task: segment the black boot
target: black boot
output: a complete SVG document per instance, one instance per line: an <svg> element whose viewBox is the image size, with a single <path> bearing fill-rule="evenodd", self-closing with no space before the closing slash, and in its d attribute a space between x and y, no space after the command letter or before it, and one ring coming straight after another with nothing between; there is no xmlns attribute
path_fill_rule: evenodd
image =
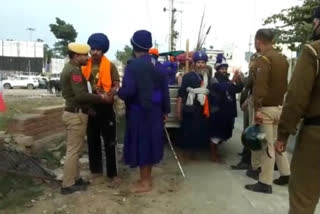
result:
<svg viewBox="0 0 320 214"><path fill-rule="evenodd" d="M239 156L243 156L244 154L244 152L242 152L238 153Z"/></svg>
<svg viewBox="0 0 320 214"><path fill-rule="evenodd" d="M246 185L245 188L248 190L256 192L268 194L272 194L272 186L270 185L264 184L260 182L258 182L258 183L250 185Z"/></svg>
<svg viewBox="0 0 320 214"><path fill-rule="evenodd" d="M61 193L62 195L66 195L71 194L78 191L86 191L87 189L87 185L79 185L75 184L69 187L65 187L61 188Z"/></svg>
<svg viewBox="0 0 320 214"><path fill-rule="evenodd" d="M247 176L256 180L260 179L259 178L259 174L261 173L261 168L260 168L256 169L257 170L251 169L247 170L246 174Z"/></svg>
<svg viewBox="0 0 320 214"><path fill-rule="evenodd" d="M280 176L279 178L273 181L274 184L282 186L286 185L290 182L289 181L290 176Z"/></svg>
<svg viewBox="0 0 320 214"><path fill-rule="evenodd" d="M77 185L88 185L91 183L88 181L83 180L85 179L80 178L76 180L75 183Z"/></svg>
<svg viewBox="0 0 320 214"><path fill-rule="evenodd" d="M247 163L241 161L236 165L232 165L231 168L233 170L249 170L251 169L251 165Z"/></svg>

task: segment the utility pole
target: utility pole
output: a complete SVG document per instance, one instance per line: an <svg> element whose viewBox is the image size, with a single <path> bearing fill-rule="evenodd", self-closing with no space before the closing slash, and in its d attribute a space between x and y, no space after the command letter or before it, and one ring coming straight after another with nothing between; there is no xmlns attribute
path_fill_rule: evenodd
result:
<svg viewBox="0 0 320 214"><path fill-rule="evenodd" d="M25 30L29 31L29 38L31 42L32 40L32 34L34 30L35 32L35 28L32 28L30 27Z"/></svg>
<svg viewBox="0 0 320 214"><path fill-rule="evenodd" d="M174 47L174 25L175 23L174 18L175 20L174 16L176 11L176 9L174 9L174 0L169 0L171 1L170 5L171 15L170 33L170 43L169 50L172 51L173 51Z"/></svg>
<svg viewBox="0 0 320 214"><path fill-rule="evenodd" d="M176 23L175 17L175 13L177 12L181 12L182 14L182 11L180 11L175 8L174 7L174 0L170 0L170 5L169 9L165 8L163 10L164 12L169 11L170 13L170 21L169 38L169 43L168 47L169 51L173 51L175 48L175 42L176 32L174 26L175 28L175 21Z"/></svg>
<svg viewBox="0 0 320 214"><path fill-rule="evenodd" d="M155 39L154 44L154 46L157 50L159 46L159 45Z"/></svg>
<svg viewBox="0 0 320 214"><path fill-rule="evenodd" d="M252 38L252 35L250 35L249 40L249 53L251 53L251 52L252 40L251 42Z"/></svg>

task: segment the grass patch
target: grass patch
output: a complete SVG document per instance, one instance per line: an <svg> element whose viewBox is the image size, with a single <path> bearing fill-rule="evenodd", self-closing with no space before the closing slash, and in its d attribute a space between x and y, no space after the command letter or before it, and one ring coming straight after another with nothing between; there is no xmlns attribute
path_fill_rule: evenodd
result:
<svg viewBox="0 0 320 214"><path fill-rule="evenodd" d="M64 156L65 152L61 151L64 150L65 150L65 147L62 147L62 149L58 151L56 151L56 153L58 152L62 155L55 155L55 152L53 152L46 150L42 152L39 156L39 158L43 159L47 161L47 167L51 169L55 169L59 167L60 167L60 161L63 156Z"/></svg>
<svg viewBox="0 0 320 214"><path fill-rule="evenodd" d="M41 195L43 191L42 187L39 185L34 183L32 179L32 178L29 177L5 175L6 176L0 176L0 189L1 197L2 197L0 201L0 211L4 209L13 209L18 208L29 202L33 199Z"/></svg>

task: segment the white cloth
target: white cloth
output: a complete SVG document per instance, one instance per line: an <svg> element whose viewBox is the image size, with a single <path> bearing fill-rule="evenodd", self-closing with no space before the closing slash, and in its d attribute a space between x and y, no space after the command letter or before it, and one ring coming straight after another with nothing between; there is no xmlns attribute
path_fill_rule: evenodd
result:
<svg viewBox="0 0 320 214"><path fill-rule="evenodd" d="M93 93L92 87L90 82L88 80L87 83L88 93L91 94Z"/></svg>
<svg viewBox="0 0 320 214"><path fill-rule="evenodd" d="M203 83L201 87L197 88L195 88L187 87L188 97L187 95L186 105L188 106L192 106L194 102L194 100L197 94L197 99L202 106L204 105L206 96L209 94L209 90L207 89L208 83L208 77L206 71L203 76Z"/></svg>
<svg viewBox="0 0 320 214"><path fill-rule="evenodd" d="M213 137L214 138L210 138L210 139L212 143L217 145L221 143L222 139Z"/></svg>

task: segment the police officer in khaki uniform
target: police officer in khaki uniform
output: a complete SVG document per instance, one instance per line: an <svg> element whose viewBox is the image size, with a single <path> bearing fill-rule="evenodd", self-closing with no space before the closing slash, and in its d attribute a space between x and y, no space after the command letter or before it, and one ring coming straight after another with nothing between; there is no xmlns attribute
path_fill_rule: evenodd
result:
<svg viewBox="0 0 320 214"><path fill-rule="evenodd" d="M252 98L253 76L253 72L255 69L255 62L258 57L259 57L259 53L255 53L251 56L249 64L249 73L247 77L243 80L245 87L244 85L244 90L241 92L240 101L241 110L243 111L243 130L244 130L250 125L253 123ZM233 165L232 164L231 169L236 170L249 170L246 172L249 172L257 170L260 166L260 162L259 160L254 162L252 161L250 149L244 147L242 151L243 152L239 154L242 156L240 161L237 165ZM251 167L254 166L253 168Z"/></svg>
<svg viewBox="0 0 320 214"><path fill-rule="evenodd" d="M283 99L287 89L288 62L282 54L273 48L273 32L269 29L261 29L257 31L255 38L255 45L257 50L261 55L256 62L256 69L253 74L253 100L255 116L255 122L261 125L262 132L266 134L266 142L263 146L261 153L261 172L259 176L259 182L252 185L246 185L245 188L252 191L272 194L272 186L274 167L276 161L281 177L273 182L276 184L283 185L288 183L290 172L289 163L286 154L279 155L274 149L274 144L277 139L277 130L282 108Z"/></svg>
<svg viewBox="0 0 320 214"><path fill-rule="evenodd" d="M296 133L298 123L303 118L303 123L300 127L295 149L292 160L291 165L292 174L290 180L289 187L290 209L289 214L313 214L319 200L320 192L320 80L319 71L320 37L320 6L316 8L313 19L313 38L315 41L310 44L305 45L299 58L288 89L280 121L278 132L278 140L275 146L277 152L281 153L285 151L288 136Z"/></svg>
<svg viewBox="0 0 320 214"><path fill-rule="evenodd" d="M247 105L248 115L249 125L251 125L255 123L254 118L255 114L253 97L252 92L253 94L253 89L254 73L257 69L258 63L256 62L260 62L257 60L261 57L261 53L257 52L261 50L258 50L250 63L249 67L250 69L251 80L249 85L250 89L250 95L247 100ZM251 169L248 169L246 173L248 177L254 178L254 179L258 180L260 172L261 172L261 161L262 151L251 151Z"/></svg>
<svg viewBox="0 0 320 214"><path fill-rule="evenodd" d="M106 94L88 94L87 82L82 73L81 66L86 65L88 58L88 53L90 50L90 46L81 44L71 43L68 45L69 53L68 53L70 60L65 66L61 74L61 78L60 79L62 87L62 94L65 100L65 107L63 115L63 120L65 124L67 132L67 144L66 159L64 164L63 179L61 194L70 194L76 191L82 191L86 190L88 184L89 183L80 178L79 167L79 158L82 147L83 148L87 125L88 115L87 115L90 104L110 102L110 97Z"/></svg>

